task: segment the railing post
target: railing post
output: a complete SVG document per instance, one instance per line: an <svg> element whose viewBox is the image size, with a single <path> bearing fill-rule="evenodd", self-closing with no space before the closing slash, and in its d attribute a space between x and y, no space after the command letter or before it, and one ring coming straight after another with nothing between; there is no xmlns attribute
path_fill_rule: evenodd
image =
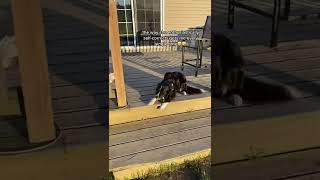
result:
<svg viewBox="0 0 320 180"><path fill-rule="evenodd" d="M274 6L272 18L272 27L270 43L270 47L276 47L278 42L278 34L280 19L281 4L281 0L274 0Z"/></svg>
<svg viewBox="0 0 320 180"><path fill-rule="evenodd" d="M122 59L121 55L119 29L118 22L117 9L115 0L109 0L109 39L111 47L111 51L112 61L113 71L115 79L116 91L117 97L118 107L125 107L127 104L125 88Z"/></svg>
<svg viewBox="0 0 320 180"><path fill-rule="evenodd" d="M53 116L52 106L49 83L48 72L48 67L44 35L43 21L40 0L12 0L12 9L17 48L19 56L19 64L21 76L25 108L28 132L29 142L34 143L43 142L52 140L56 137Z"/></svg>

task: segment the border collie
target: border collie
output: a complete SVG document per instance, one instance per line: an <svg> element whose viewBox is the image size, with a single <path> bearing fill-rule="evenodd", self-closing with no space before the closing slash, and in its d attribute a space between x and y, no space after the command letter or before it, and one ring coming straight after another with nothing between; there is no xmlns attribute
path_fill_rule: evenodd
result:
<svg viewBox="0 0 320 180"><path fill-rule="evenodd" d="M223 34L215 33L213 41L215 42L215 46L213 52L214 59L213 64L214 77L213 78L213 96L218 97L229 97L229 100L235 105L242 105L243 101L241 95L243 88L245 76L244 69L245 62L243 57L239 46L230 39Z"/></svg>
<svg viewBox="0 0 320 180"><path fill-rule="evenodd" d="M176 93L180 93L184 95L193 94L197 94L201 93L206 92L205 90L197 88L192 87L189 85L187 85L187 81L185 75L180 72L169 72L165 73L164 78L157 86L156 90L156 94L154 98L150 101L148 105L154 105L158 100L161 104L160 109L164 109L168 104L170 102L175 98L176 94Z"/></svg>

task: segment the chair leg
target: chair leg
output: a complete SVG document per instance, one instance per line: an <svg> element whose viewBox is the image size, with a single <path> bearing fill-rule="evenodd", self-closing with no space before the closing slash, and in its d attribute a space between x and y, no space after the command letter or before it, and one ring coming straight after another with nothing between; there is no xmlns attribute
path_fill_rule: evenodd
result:
<svg viewBox="0 0 320 180"><path fill-rule="evenodd" d="M196 62L196 66L195 77L197 77L198 73L198 68L199 70L198 63L198 59Z"/></svg>
<svg viewBox="0 0 320 180"><path fill-rule="evenodd" d="M235 11L234 13L235 7L235 0L228 0L228 28L231 29L233 28L234 24L234 15Z"/></svg>
<svg viewBox="0 0 320 180"><path fill-rule="evenodd" d="M203 50L203 44L201 40L200 44L201 42L200 46L201 44L200 49L200 61L199 68L201 68L202 64Z"/></svg>
<svg viewBox="0 0 320 180"><path fill-rule="evenodd" d="M280 19L281 5L281 0L274 0L274 5L272 21L272 29L271 36L270 47L274 47L277 46L278 37L279 23Z"/></svg>
<svg viewBox="0 0 320 180"><path fill-rule="evenodd" d="M290 12L291 0L285 0L285 1L284 16L286 20L290 20L289 19Z"/></svg>
<svg viewBox="0 0 320 180"><path fill-rule="evenodd" d="M181 46L182 50L182 62L181 69L183 72L184 68L184 50L185 52L184 46Z"/></svg>
<svg viewBox="0 0 320 180"><path fill-rule="evenodd" d="M200 57L200 44L198 40L197 47L197 54L196 65L195 69L196 67L195 76L196 78L198 74L199 65Z"/></svg>

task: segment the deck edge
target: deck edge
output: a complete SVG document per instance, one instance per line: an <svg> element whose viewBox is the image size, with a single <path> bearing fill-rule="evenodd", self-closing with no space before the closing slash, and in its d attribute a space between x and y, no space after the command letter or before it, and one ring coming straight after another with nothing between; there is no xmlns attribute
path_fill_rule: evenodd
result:
<svg viewBox="0 0 320 180"><path fill-rule="evenodd" d="M246 121L237 123L214 125L215 134L213 137L215 157L214 165L227 163L244 160L248 160L261 158L269 156L311 148L320 147L320 142L317 137L320 137L320 131L318 131L320 127L320 111L316 111L312 112L302 113L278 117L270 118L252 121Z"/></svg>
<svg viewBox="0 0 320 180"><path fill-rule="evenodd" d="M148 106L144 106L119 110L113 110L109 111L109 126L126 123L130 122L143 120L148 119L177 114L196 111L198 110L209 109L211 108L211 97L203 97L205 98L200 98L188 100L172 102L164 109L162 110L157 109L157 105Z"/></svg>

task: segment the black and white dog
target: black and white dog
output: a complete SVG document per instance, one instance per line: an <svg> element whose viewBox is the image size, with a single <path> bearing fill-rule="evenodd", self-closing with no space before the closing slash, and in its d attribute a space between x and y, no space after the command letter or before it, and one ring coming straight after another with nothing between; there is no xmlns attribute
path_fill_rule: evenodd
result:
<svg viewBox="0 0 320 180"><path fill-rule="evenodd" d="M185 75L180 72L168 72L164 75L164 79L157 85L156 92L156 96L150 101L148 105L154 105L158 100L161 104L160 109L164 109L168 104L170 102L176 97L176 93L180 93L184 95L193 94L197 94L202 93L207 91L204 90L199 88L191 87L191 86L187 84L187 81Z"/></svg>
<svg viewBox="0 0 320 180"><path fill-rule="evenodd" d="M223 34L215 33L213 39L213 41L215 44L213 52L213 69L214 73L213 82L213 95L216 97L227 97L231 100L234 105L241 105L243 102L241 95L243 90L245 75L244 71L245 61L240 50L240 46L224 35Z"/></svg>

